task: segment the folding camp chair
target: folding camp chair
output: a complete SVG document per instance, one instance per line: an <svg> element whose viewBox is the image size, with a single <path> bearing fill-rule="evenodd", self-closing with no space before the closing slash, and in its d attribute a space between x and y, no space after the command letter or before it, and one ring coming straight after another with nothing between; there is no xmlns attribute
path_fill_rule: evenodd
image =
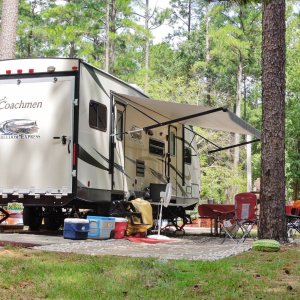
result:
<svg viewBox="0 0 300 300"><path fill-rule="evenodd" d="M287 230L288 236L289 238L293 238L296 232L297 234L297 231L300 235L300 209L295 207L292 207L291 212L286 214L287 220Z"/></svg>
<svg viewBox="0 0 300 300"><path fill-rule="evenodd" d="M222 244L226 238L229 238L237 243L241 241L244 242L247 237L249 237L254 225L257 224L256 207L256 195L251 193L240 193L235 196L235 205L234 214L230 213L220 214L220 228L221 228L220 232L225 234L225 238L223 239ZM237 239L239 228L242 232L242 235L241 239Z"/></svg>

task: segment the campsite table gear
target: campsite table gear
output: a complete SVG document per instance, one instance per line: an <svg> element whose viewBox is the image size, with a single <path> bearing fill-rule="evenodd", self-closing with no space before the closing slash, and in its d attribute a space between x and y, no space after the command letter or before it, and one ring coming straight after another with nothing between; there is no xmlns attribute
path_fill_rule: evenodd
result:
<svg viewBox="0 0 300 300"><path fill-rule="evenodd" d="M88 238L97 239L107 239L111 238L113 233L112 232L115 228L115 218L111 217L95 216L87 216L88 221L89 219L90 225L90 230L88 234Z"/></svg>
<svg viewBox="0 0 300 300"><path fill-rule="evenodd" d="M210 223L211 225L211 235L215 234L216 235L220 234L219 233L218 226L220 215L221 214L217 212L221 212L226 213L234 211L234 205L228 204L202 204L198 206L199 219L200 218L207 218L213 220L214 220L214 233L213 230L212 222Z"/></svg>
<svg viewBox="0 0 300 300"><path fill-rule="evenodd" d="M88 235L89 227L89 221L85 219L73 218L66 218L64 221L64 238L66 239L83 240L87 239Z"/></svg>
<svg viewBox="0 0 300 300"><path fill-rule="evenodd" d="M125 237L126 229L127 231L128 220L125 218L115 218L115 222L114 237L116 239L121 239Z"/></svg>

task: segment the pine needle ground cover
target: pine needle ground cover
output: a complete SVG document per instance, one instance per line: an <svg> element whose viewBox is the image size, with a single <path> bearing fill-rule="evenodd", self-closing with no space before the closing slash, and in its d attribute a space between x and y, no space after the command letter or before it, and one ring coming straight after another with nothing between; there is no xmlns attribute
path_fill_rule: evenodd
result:
<svg viewBox="0 0 300 300"><path fill-rule="evenodd" d="M59 253L39 252L25 249L5 248L0 250L0 263L1 267L0 284L0 299L299 299L300 289L300 246L289 245L282 247L279 252L272 253L251 251L238 256L213 262L191 261L183 261L131 258L107 256L93 256Z"/></svg>

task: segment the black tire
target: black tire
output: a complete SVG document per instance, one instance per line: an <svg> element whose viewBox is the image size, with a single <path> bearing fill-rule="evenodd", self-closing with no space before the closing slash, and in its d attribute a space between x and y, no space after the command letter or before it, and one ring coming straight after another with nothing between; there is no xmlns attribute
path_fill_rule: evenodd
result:
<svg viewBox="0 0 300 300"><path fill-rule="evenodd" d="M63 223L63 221L60 217L58 220L55 216L47 216L49 217L44 217L44 225L46 230L56 231L59 230Z"/></svg>
<svg viewBox="0 0 300 300"><path fill-rule="evenodd" d="M35 231L39 230L42 223L43 214L42 209L41 207L37 207L25 206L23 212L23 222L25 226L29 226L29 230L33 230Z"/></svg>
<svg viewBox="0 0 300 300"><path fill-rule="evenodd" d="M59 230L60 227L62 226L64 218L63 216L62 209L60 208L46 208L45 210L44 223L45 229L48 230L54 231Z"/></svg>

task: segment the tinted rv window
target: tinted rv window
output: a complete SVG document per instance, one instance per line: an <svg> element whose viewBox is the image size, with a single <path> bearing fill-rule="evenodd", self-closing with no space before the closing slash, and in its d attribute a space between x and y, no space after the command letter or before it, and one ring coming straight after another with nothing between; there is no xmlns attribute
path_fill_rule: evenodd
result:
<svg viewBox="0 0 300 300"><path fill-rule="evenodd" d="M192 157L191 148L187 147L185 147L184 152L184 162L187 164L191 164L192 160Z"/></svg>
<svg viewBox="0 0 300 300"><path fill-rule="evenodd" d="M174 132L171 132L170 135L170 155L175 156L176 154L176 137Z"/></svg>
<svg viewBox="0 0 300 300"><path fill-rule="evenodd" d="M163 156L164 154L164 146L165 146L164 142L158 141L159 140L149 139L149 151L150 153Z"/></svg>
<svg viewBox="0 0 300 300"><path fill-rule="evenodd" d="M116 136L117 140L122 141L123 139L123 134L122 134L124 130L123 129L123 112L121 111L117 111L116 129L116 134L117 134Z"/></svg>
<svg viewBox="0 0 300 300"><path fill-rule="evenodd" d="M101 131L106 131L107 129L107 110L106 106L100 103L99 103L92 100L90 101L89 110L89 124L91 128L97 129Z"/></svg>

